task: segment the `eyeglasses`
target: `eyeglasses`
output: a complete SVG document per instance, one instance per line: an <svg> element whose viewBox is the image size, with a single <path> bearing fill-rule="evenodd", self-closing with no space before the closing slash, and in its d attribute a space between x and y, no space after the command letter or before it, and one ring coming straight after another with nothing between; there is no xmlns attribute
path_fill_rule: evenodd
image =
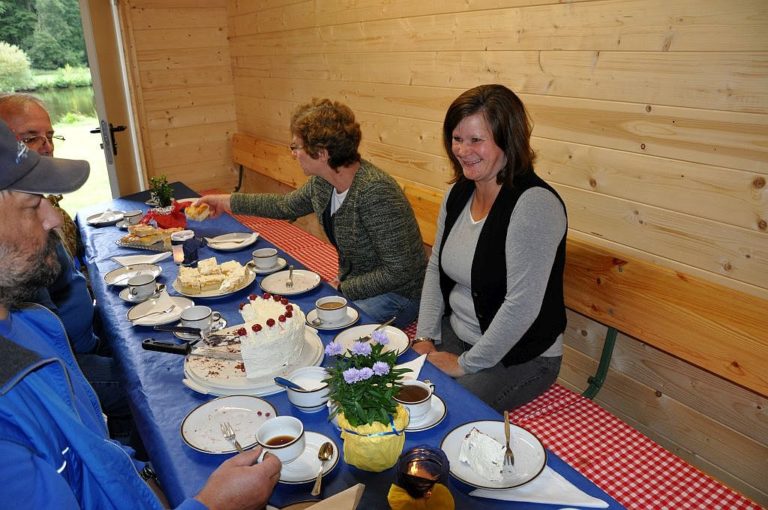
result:
<svg viewBox="0 0 768 510"><path fill-rule="evenodd" d="M297 145L293 143L292 142L289 146L290 151L293 152L303 149L305 147L302 145Z"/></svg>
<svg viewBox="0 0 768 510"><path fill-rule="evenodd" d="M53 140L65 141L65 138L60 135L38 135L36 136L31 136L21 137L20 140L26 145L31 148L43 146L46 141L51 145L53 145Z"/></svg>

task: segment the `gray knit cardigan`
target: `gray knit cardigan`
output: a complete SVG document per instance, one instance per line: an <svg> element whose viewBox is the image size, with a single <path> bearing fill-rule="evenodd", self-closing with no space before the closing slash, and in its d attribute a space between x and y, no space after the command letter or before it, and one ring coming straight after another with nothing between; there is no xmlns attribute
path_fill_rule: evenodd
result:
<svg viewBox="0 0 768 510"><path fill-rule="evenodd" d="M426 265L426 257L419 229L413 211L402 190L393 178L367 161L362 160L345 200L334 216L334 230L339 258L340 291L349 299L357 300L391 292L415 299L420 296ZM233 194L231 198L232 213L253 215L282 219L295 219L313 212L324 229L323 211L328 207L333 191L332 185L320 177L312 176L302 187L288 194Z"/></svg>

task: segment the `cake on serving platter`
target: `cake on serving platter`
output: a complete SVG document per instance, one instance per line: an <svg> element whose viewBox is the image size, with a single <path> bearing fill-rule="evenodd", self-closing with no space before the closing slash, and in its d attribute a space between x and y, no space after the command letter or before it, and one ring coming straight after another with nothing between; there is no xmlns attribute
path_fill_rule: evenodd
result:
<svg viewBox="0 0 768 510"><path fill-rule="evenodd" d="M459 461L466 463L480 476L490 481L500 481L503 477L503 467L505 447L494 438L480 431L476 428L472 428L472 430L467 434L462 442L459 454Z"/></svg>
<svg viewBox="0 0 768 510"><path fill-rule="evenodd" d="M284 297L265 293L261 296L250 295L247 302L240 305L240 312L246 324L237 331L240 336L240 347L247 378L255 378L275 373L277 368L295 363L301 355L305 342L305 317L298 305L291 303Z"/></svg>
<svg viewBox="0 0 768 510"><path fill-rule="evenodd" d="M120 241L125 244L143 246L150 246L160 242L167 248L171 246L171 233L183 230L177 227L165 229L161 228L156 228L150 225L140 224L127 226L129 234L122 237Z"/></svg>

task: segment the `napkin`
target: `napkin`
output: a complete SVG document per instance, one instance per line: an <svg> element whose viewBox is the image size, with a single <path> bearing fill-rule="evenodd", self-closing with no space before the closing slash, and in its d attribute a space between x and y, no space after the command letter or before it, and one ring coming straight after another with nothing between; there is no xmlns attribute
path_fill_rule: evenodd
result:
<svg viewBox="0 0 768 510"><path fill-rule="evenodd" d="M424 354L411 361L396 365L395 368L409 368L413 371L403 374L403 379L417 379L423 366L424 362L426 358L426 354Z"/></svg>
<svg viewBox="0 0 768 510"><path fill-rule="evenodd" d="M356 485L308 507L308 510L356 510L365 488L364 484L358 483Z"/></svg>
<svg viewBox="0 0 768 510"><path fill-rule="evenodd" d="M124 212L108 209L103 212L88 219L92 223L109 222L115 220L118 216L122 217Z"/></svg>
<svg viewBox="0 0 768 510"><path fill-rule="evenodd" d="M134 325L147 325L151 326L155 325L166 316L169 315L178 314L179 309L177 304L177 308L166 314L160 314L146 315L153 312L159 312L168 309L170 306L175 304L170 295L165 290L155 299L151 299L152 306L143 311L140 318L132 321Z"/></svg>
<svg viewBox="0 0 768 510"><path fill-rule="evenodd" d="M171 252L164 252L151 255L140 255L118 256L111 257L112 260L125 267L137 264L154 264L171 256Z"/></svg>
<svg viewBox="0 0 768 510"><path fill-rule="evenodd" d="M547 466L541 474L529 483L519 487L500 490L477 489L471 492L471 496L510 501L527 502L558 505L566 505L591 508L608 508L608 503L587 494L576 487L559 474Z"/></svg>

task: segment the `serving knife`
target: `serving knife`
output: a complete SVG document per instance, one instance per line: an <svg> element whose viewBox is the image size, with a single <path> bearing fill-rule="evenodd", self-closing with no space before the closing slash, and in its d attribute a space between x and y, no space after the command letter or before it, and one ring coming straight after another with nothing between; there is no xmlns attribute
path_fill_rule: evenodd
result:
<svg viewBox="0 0 768 510"><path fill-rule="evenodd" d="M242 361L241 354L214 350L205 348L193 350L192 345L188 343L179 344L168 342L162 342L152 338L148 338L142 341L142 347L147 350L191 356L197 356L209 358L236 361Z"/></svg>
<svg viewBox="0 0 768 510"><path fill-rule="evenodd" d="M158 331L162 331L194 335L203 340L205 344L215 346L225 342L228 343L238 343L239 337L236 333L222 333L212 332L205 335L202 330L198 328L182 326L158 325L153 328Z"/></svg>

